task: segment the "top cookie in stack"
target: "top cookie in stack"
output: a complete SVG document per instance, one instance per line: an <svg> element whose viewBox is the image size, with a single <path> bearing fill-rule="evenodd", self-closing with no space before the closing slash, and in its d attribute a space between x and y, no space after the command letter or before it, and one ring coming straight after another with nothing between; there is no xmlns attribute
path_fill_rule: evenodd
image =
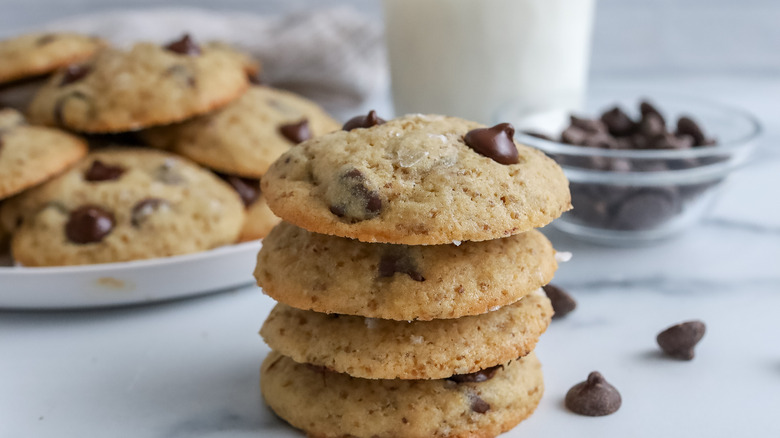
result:
<svg viewBox="0 0 780 438"><path fill-rule="evenodd" d="M272 349L261 370L261 387L267 403L279 416L313 436L494 436L509 429L533 412L543 392L541 369L532 349L552 318L551 302L537 289L550 281L557 266L551 244L534 228L544 226L570 207L568 184L560 168L540 152L514 143L512 126L503 124L489 128L453 117L412 115L385 122L372 113L349 120L343 130L304 142L281 156L270 168L262 182L271 209L285 221L269 233L259 254L255 276L266 293L279 301L267 319L260 333Z"/></svg>

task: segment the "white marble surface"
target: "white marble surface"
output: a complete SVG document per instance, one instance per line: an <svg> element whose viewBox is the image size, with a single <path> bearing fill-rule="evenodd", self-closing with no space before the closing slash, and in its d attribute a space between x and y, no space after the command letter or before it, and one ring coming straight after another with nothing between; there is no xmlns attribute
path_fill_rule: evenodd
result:
<svg viewBox="0 0 780 438"><path fill-rule="evenodd" d="M780 436L780 422L775 414L780 406L780 318L780 203L776 202L780 178L780 121L775 96L780 95L780 81L757 78L676 78L630 80L648 88L679 89L751 108L768 126L759 160L732 177L710 217L693 231L655 246L617 249L588 245L549 230L557 249L574 251L575 257L560 268L556 281L576 296L580 307L564 320L554 322L537 348L546 376L547 391L537 413L507 436L691 437ZM0 311L0 437L133 437L137 438L301 436L267 412L258 391L258 365L268 350L256 333L273 303L254 286L238 290L179 302L111 310L45 313ZM601 418L580 417L567 412L561 404L567 389L593 370L600 370L623 394L623 407L614 415ZM698 317L707 323L708 330L692 362L670 361L659 354L654 340L656 333L670 324Z"/></svg>

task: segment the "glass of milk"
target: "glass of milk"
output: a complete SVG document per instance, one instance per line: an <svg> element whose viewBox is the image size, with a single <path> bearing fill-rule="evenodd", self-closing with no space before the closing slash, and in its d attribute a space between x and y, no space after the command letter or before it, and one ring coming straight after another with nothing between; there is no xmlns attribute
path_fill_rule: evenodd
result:
<svg viewBox="0 0 780 438"><path fill-rule="evenodd" d="M384 0L386 35L392 78L393 98L396 114L417 113L436 113L461 117L485 123L493 123L498 110L509 103L527 114L554 113L561 117L580 106L584 96L587 74L595 0Z"/></svg>

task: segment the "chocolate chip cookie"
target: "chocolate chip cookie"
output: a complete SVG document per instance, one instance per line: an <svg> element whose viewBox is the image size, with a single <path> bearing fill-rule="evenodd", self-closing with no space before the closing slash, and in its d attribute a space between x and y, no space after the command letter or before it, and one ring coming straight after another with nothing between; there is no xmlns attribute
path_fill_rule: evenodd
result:
<svg viewBox="0 0 780 438"><path fill-rule="evenodd" d="M54 179L5 202L1 216L4 224L15 226L11 247L16 260L27 266L71 265L116 262L192 253L235 242L244 223L244 208L239 197L229 186L214 175L183 158L153 150L115 148L91 153L76 167Z"/></svg>
<svg viewBox="0 0 780 438"><path fill-rule="evenodd" d="M19 36L0 41L0 84L15 81L21 79L50 73L62 67L88 59L105 46L104 42L97 38L71 33L33 33Z"/></svg>
<svg viewBox="0 0 780 438"><path fill-rule="evenodd" d="M283 419L313 437L342 437L399 436L411 438L448 437L493 437L508 430L533 413L541 398L544 390L541 366L533 353L521 359L473 374L452 376L448 379L424 380L375 380L355 378L348 375L328 371L320 367L297 363L273 350L263 362L260 381L262 393L268 405Z"/></svg>
<svg viewBox="0 0 780 438"><path fill-rule="evenodd" d="M515 302L550 281L557 267L555 252L547 239L536 230L496 240L445 245L415 246L370 243L309 232L288 223L281 223L267 236L259 253L255 276L265 293L281 302L297 308L326 313L336 313L397 320L429 320L479 314Z"/></svg>
<svg viewBox="0 0 780 438"><path fill-rule="evenodd" d="M442 320L405 322L335 314L326 314L296 309L282 304L276 305L263 325L261 333L268 346L300 363L308 363L356 377L372 379L430 379L445 378L455 374L468 374L529 354L549 324L553 313L549 299L539 292L528 295L516 303L482 315Z"/></svg>
<svg viewBox="0 0 780 438"><path fill-rule="evenodd" d="M298 143L339 129L340 125L315 103L292 93L263 86L254 86L239 99L219 111L178 124L150 129L142 134L151 145L172 151L218 171L250 178L261 178L275 159Z"/></svg>
<svg viewBox="0 0 780 438"><path fill-rule="evenodd" d="M70 167L87 154L87 145L84 140L56 129L29 125L20 113L11 109L2 109L0 113L0 199L8 197L47 180Z"/></svg>
<svg viewBox="0 0 780 438"><path fill-rule="evenodd" d="M359 122L354 129L340 131L307 141L289 150L272 165L262 181L262 188L272 210L285 220L314 232L358 239L364 241L413 245L443 244L466 240L481 241L514 235L545 225L571 207L567 180L558 165L539 151L513 142L513 128L507 123L488 128L476 123L457 118L432 115L409 115L385 123L377 122L365 129Z"/></svg>
<svg viewBox="0 0 780 438"><path fill-rule="evenodd" d="M172 123L216 109L239 97L249 85L244 65L239 59L221 49L200 48L189 36L164 46L148 43L138 43L129 50L107 49L100 52L93 58L83 63L71 65L66 69L54 75L35 97L29 109L30 118L37 123L62 126L78 131L93 133L106 133L136 130L150 126Z"/></svg>

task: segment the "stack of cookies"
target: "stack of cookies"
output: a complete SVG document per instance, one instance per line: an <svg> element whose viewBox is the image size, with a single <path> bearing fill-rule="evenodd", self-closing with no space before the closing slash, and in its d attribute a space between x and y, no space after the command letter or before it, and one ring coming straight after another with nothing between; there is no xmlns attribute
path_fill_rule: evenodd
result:
<svg viewBox="0 0 780 438"><path fill-rule="evenodd" d="M264 237L279 220L271 213L260 193L260 179L275 158L297 143L340 128L339 124L314 103L291 93L258 84L259 63L222 43L199 44L188 35L163 46L143 41L126 50L114 48L99 39L71 34L31 34L0 41L0 104L26 108L26 117L14 109L0 109L0 251L9 234L15 260L27 266L41 266L117 262L190 253ZM25 94L28 101L9 91L34 85L32 96ZM126 146L105 148L118 142Z"/></svg>
<svg viewBox="0 0 780 438"><path fill-rule="evenodd" d="M504 124L489 128L461 119L439 116L411 115L385 122L373 113L352 119L339 131L305 142L289 150L272 165L261 183L271 209L284 220L265 238L254 275L265 292L278 301L260 332L272 350L261 367L261 389L267 403L280 417L313 437L371 437L494 436L510 429L532 413L544 392L541 367L532 350L553 314L549 299L538 289L552 279L556 267L555 252L548 240L535 229L548 223L570 207L568 184L560 168L542 153L514 142L512 126Z"/></svg>

